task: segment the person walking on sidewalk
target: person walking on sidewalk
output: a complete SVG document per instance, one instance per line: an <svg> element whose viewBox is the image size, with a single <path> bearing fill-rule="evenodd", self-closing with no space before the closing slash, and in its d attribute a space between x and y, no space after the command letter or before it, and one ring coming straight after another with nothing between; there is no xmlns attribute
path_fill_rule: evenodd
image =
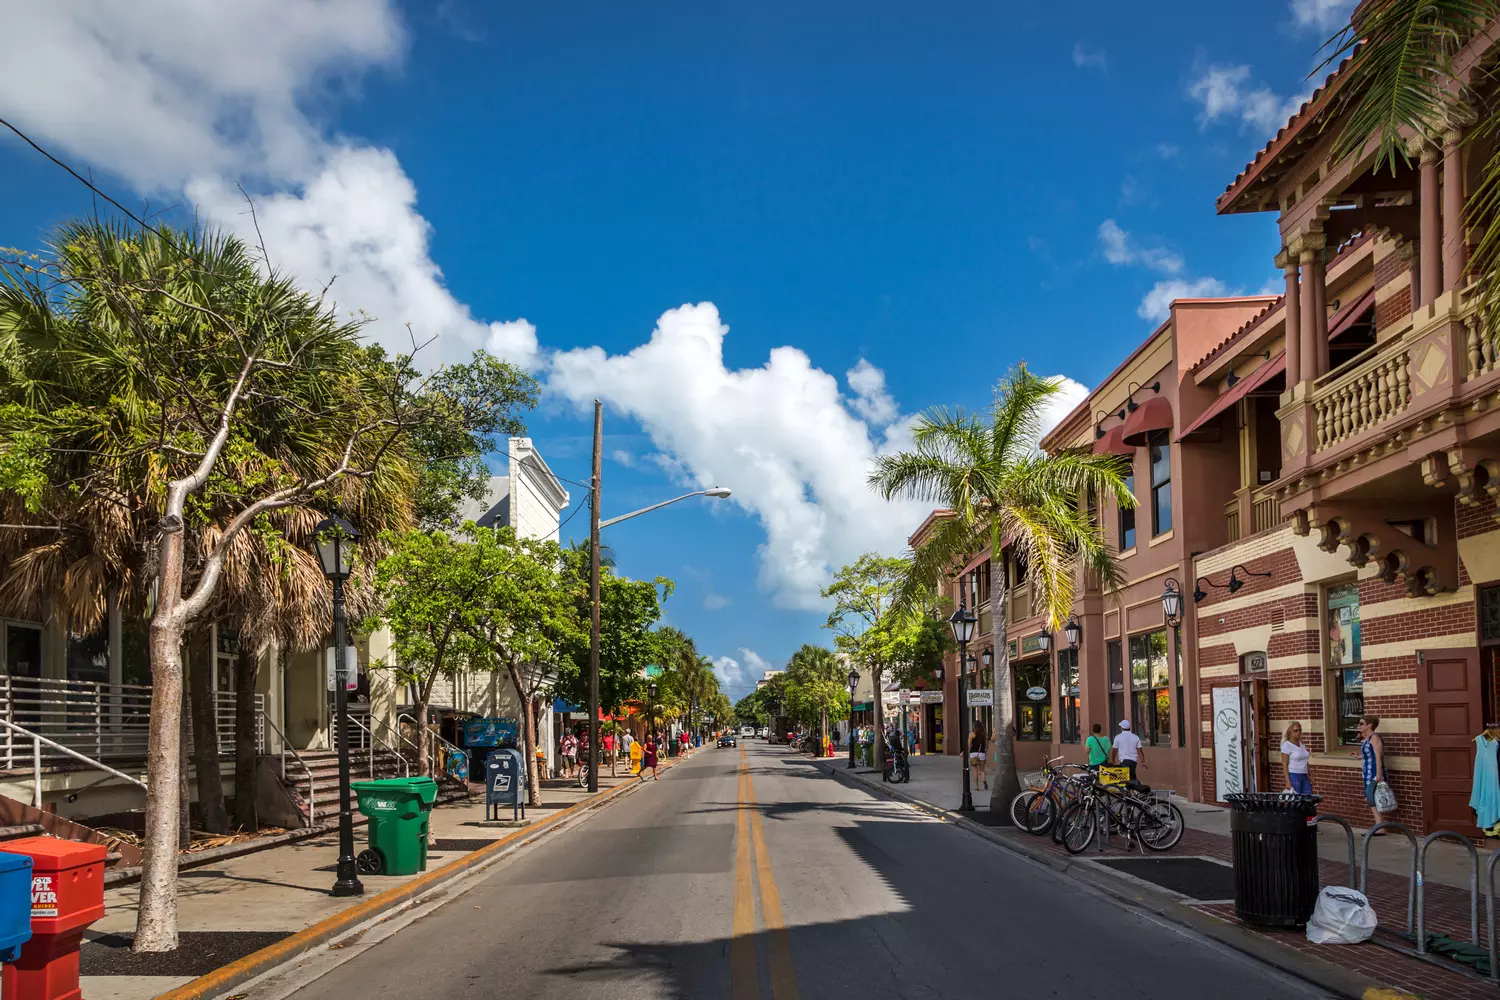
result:
<svg viewBox="0 0 1500 1000"><path fill-rule="evenodd" d="M659 780L659 776L657 772L658 762L658 749L655 742L648 739L645 743L640 776L643 781L646 777L646 770L650 769L652 779Z"/></svg>
<svg viewBox="0 0 1500 1000"><path fill-rule="evenodd" d="M1286 727L1280 749L1284 770L1287 776L1287 789L1298 794L1313 795L1308 769L1310 751L1303 745L1301 722L1293 721Z"/></svg>
<svg viewBox="0 0 1500 1000"><path fill-rule="evenodd" d="M1088 755L1088 766L1090 770L1097 771L1098 767L1104 764L1108 761L1111 748L1108 740L1102 736L1102 725L1095 722L1092 726L1092 732L1086 741L1086 747Z"/></svg>
<svg viewBox="0 0 1500 1000"><path fill-rule="evenodd" d="M968 753L971 770L982 784L983 789L988 789L986 770L987 744L987 734L982 722L976 720L970 738Z"/></svg>
<svg viewBox="0 0 1500 1000"><path fill-rule="evenodd" d="M1388 782L1388 776L1384 762L1383 741L1376 731L1380 722L1379 716L1369 715L1361 717L1358 728L1362 741L1360 747L1364 793L1375 824L1385 821L1384 816L1377 806L1376 787L1382 782ZM1384 830L1373 835L1384 835Z"/></svg>
<svg viewBox="0 0 1500 1000"><path fill-rule="evenodd" d="M1145 766L1142 742L1132 730L1131 722L1127 719L1118 723L1120 731L1114 739L1113 748L1117 763L1127 768L1130 780L1137 780L1137 766Z"/></svg>
<svg viewBox="0 0 1500 1000"><path fill-rule="evenodd" d="M566 779L573 777L577 756L578 739L572 732L565 732L561 742L562 777Z"/></svg>

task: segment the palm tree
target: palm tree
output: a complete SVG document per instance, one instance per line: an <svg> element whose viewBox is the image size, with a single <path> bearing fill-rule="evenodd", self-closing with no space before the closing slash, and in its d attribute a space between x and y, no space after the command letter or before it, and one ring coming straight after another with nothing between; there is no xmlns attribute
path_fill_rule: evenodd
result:
<svg viewBox="0 0 1500 1000"><path fill-rule="evenodd" d="M1047 456L1037 448L1048 407L1061 391L1060 381L1035 375L1021 363L998 382L991 407L984 415L940 408L921 414L913 428L913 450L880 458L869 482L885 498L905 497L929 501L952 512L952 516L940 522L927 543L915 553L906 594L914 596L950 572L967 557L988 548L995 560L1008 548L1025 558L1038 592L1038 606L1057 629L1071 611L1075 590L1075 569L1080 567L1107 589L1115 589L1122 579L1114 553L1109 549L1084 497L1113 497L1120 506L1134 506L1119 458L1066 451ZM996 732L992 736L997 758L990 808L996 816L1008 816L1008 803L1020 789L1013 756L1014 708L1006 641L1006 591L1003 573L996 573L991 609L994 624Z"/></svg>
<svg viewBox="0 0 1500 1000"><path fill-rule="evenodd" d="M790 685L796 687L806 700L817 708L817 720L819 724L819 756L827 742L830 706L837 704L841 696L847 696L846 668L833 651L809 642L798 649L788 661L787 674Z"/></svg>

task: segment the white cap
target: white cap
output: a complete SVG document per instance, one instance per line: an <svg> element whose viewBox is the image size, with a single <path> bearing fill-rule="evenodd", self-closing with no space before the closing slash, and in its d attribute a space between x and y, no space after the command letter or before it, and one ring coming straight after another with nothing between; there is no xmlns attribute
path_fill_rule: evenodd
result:
<svg viewBox="0 0 1500 1000"><path fill-rule="evenodd" d="M1120 729L1127 730L1131 730L1131 724L1129 720L1121 720L1118 725Z"/></svg>

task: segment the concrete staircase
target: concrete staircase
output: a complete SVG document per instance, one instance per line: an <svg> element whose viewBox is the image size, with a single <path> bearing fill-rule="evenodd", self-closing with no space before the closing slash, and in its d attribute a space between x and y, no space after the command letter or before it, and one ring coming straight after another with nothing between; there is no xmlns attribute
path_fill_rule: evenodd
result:
<svg viewBox="0 0 1500 1000"><path fill-rule="evenodd" d="M299 760L289 755L286 760L286 772L282 776L282 784L307 823L322 822L337 816L339 797L339 769L337 752L330 750L301 750ZM351 753L350 770L351 782L407 776L416 773L415 768L393 751L382 748L375 749L373 759L369 750L361 748L357 753ZM358 795L351 790L351 803L357 807ZM311 778L311 803L309 803L309 774Z"/></svg>

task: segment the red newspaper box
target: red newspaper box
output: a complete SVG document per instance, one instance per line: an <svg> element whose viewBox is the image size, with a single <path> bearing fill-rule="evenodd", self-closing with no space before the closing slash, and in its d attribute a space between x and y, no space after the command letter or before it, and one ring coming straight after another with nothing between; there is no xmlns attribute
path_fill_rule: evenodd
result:
<svg viewBox="0 0 1500 1000"><path fill-rule="evenodd" d="M33 837L0 842L0 851L29 856L33 859L31 906L32 937L23 947L17 963L4 965L0 983L5 1000L79 1000L79 950L84 929L104 915L103 878L106 851L104 846L43 837Z"/></svg>

